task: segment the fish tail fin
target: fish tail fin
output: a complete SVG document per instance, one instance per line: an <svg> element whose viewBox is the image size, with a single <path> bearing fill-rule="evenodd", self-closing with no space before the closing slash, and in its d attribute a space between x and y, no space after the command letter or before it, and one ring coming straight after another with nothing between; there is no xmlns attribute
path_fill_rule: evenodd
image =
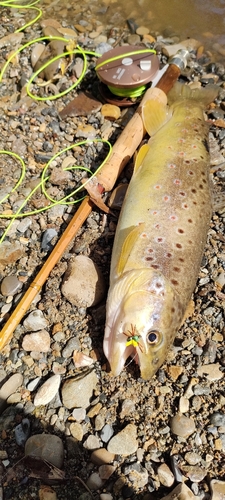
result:
<svg viewBox="0 0 225 500"><path fill-rule="evenodd" d="M197 101L199 105L206 106L211 103L215 99L218 94L219 90L218 86L213 84L208 86L204 88L199 88L193 89L187 85L177 82L175 84L168 94L168 101L170 105L176 102L179 102L185 100L192 100Z"/></svg>

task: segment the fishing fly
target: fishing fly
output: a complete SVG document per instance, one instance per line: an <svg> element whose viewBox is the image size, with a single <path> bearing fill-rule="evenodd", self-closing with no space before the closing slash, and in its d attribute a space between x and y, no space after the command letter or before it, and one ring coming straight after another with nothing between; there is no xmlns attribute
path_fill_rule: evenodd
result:
<svg viewBox="0 0 225 500"><path fill-rule="evenodd" d="M126 346L130 346L131 345L136 348L137 347L139 347L142 353L143 351L143 347L139 340L142 337L136 333L136 327L131 324L131 332L129 329L128 332L123 332L124 335L128 338L126 344Z"/></svg>

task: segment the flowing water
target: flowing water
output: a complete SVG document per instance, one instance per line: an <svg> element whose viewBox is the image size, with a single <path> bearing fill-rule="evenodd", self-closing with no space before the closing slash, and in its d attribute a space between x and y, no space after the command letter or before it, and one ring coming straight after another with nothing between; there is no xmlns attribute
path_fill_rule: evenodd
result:
<svg viewBox="0 0 225 500"><path fill-rule="evenodd" d="M52 15L62 20L62 18L69 19L71 24L79 22L79 20L89 18L91 22L95 18L108 28L126 26L126 20L132 18L139 26L141 25L150 29L150 33L159 33L165 36L172 36L177 35L181 40L190 37L196 38L204 43L208 49L216 42L225 47L225 0L114 0L85 0L81 2L80 0L71 0L67 3L60 0L43 0L42 6L44 14Z"/></svg>

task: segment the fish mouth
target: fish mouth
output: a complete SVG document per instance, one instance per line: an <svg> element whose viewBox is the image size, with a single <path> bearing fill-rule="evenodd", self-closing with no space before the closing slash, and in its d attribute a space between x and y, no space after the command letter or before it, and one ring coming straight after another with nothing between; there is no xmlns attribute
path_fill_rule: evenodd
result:
<svg viewBox="0 0 225 500"><path fill-rule="evenodd" d="M113 353L109 360L111 370L114 376L118 376L126 366L128 366L131 362L135 361L136 364L140 365L139 355L136 347L132 346L126 346L125 344L125 348L121 349L121 347L118 353L118 351ZM130 359L132 360L127 363L128 358L132 358Z"/></svg>

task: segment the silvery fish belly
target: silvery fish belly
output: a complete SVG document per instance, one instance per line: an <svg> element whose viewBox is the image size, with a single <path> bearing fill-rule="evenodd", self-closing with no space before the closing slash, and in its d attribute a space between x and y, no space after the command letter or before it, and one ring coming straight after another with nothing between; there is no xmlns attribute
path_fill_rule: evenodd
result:
<svg viewBox="0 0 225 500"><path fill-rule="evenodd" d="M215 86L191 91L188 86L178 84L169 94L170 108L165 104L166 96L161 90L155 98L156 89L152 89L152 97L145 104L143 114L145 127L151 137L148 144L143 146L138 153L133 174L120 215L116 232L112 256L109 293L107 300L106 323L104 342L104 351L114 375L118 375L123 368L127 358L131 355L139 364L142 378L147 380L151 378L165 360L166 355L181 324L186 309L197 280L211 215L211 198L209 182L208 126L205 121L203 112L206 105L214 99L218 91Z"/></svg>

